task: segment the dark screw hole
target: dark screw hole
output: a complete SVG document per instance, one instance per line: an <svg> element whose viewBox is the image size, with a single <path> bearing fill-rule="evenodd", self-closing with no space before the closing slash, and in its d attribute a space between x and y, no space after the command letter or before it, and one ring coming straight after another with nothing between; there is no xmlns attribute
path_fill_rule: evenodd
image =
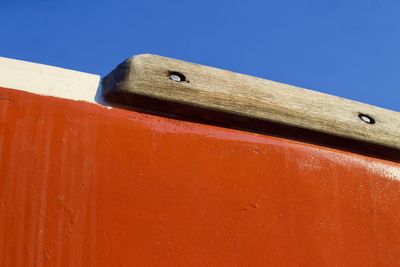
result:
<svg viewBox="0 0 400 267"><path fill-rule="evenodd" d="M170 79L176 82L183 82L187 81L185 75L184 75L181 73L174 71L170 71L169 74L168 73Z"/></svg>
<svg viewBox="0 0 400 267"><path fill-rule="evenodd" d="M359 113L358 116L363 122L370 124L375 124L375 119L368 115L367 114Z"/></svg>

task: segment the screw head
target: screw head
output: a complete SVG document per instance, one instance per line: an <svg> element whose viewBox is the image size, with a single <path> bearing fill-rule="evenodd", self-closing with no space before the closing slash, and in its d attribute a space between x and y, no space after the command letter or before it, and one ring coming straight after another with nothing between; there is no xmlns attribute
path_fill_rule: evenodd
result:
<svg viewBox="0 0 400 267"><path fill-rule="evenodd" d="M360 119L361 120L366 123L369 124L373 124L375 123L375 119L368 115L367 114L359 113L358 116Z"/></svg>
<svg viewBox="0 0 400 267"><path fill-rule="evenodd" d="M188 82L185 75L179 72L175 71L170 71L168 74L170 80L177 82L186 82L184 81Z"/></svg>
<svg viewBox="0 0 400 267"><path fill-rule="evenodd" d="M174 81L179 82L181 81L181 79L178 75L172 74L169 76L170 79Z"/></svg>

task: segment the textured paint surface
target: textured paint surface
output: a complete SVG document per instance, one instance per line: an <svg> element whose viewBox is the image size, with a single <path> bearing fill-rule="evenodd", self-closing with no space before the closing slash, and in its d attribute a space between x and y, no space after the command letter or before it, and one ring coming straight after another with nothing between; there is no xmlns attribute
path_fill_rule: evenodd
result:
<svg viewBox="0 0 400 267"><path fill-rule="evenodd" d="M98 105L35 95L14 90L0 89L0 266L278 266L395 266L400 264L400 165L395 163L272 137L169 119L120 109L107 109Z"/></svg>

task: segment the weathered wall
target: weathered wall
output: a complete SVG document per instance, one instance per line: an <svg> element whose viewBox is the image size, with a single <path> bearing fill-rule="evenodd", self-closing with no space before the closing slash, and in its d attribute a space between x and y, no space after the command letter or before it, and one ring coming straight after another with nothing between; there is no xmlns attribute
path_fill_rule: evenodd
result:
<svg viewBox="0 0 400 267"><path fill-rule="evenodd" d="M185 122L119 109L107 109L99 105L31 94L7 89L0 90L0 266L274 266L278 265L313 266L355 266L400 265L400 165L396 163L268 136Z"/></svg>

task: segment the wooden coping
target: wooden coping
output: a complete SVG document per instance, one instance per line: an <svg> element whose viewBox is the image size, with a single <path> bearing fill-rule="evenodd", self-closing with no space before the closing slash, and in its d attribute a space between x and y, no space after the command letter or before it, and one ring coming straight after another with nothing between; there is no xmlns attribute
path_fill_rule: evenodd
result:
<svg viewBox="0 0 400 267"><path fill-rule="evenodd" d="M77 101L83 101L100 104L104 105L102 99L96 96L101 84L101 76L52 66L23 61L0 57L0 87L18 90L36 94L61 98Z"/></svg>
<svg viewBox="0 0 400 267"><path fill-rule="evenodd" d="M160 112L193 120L199 120L226 125L236 128L243 128L262 132L272 130L291 132L293 136L307 136L312 139L322 139L326 136L336 137L339 143L353 141L357 144L364 143L396 150L400 149L400 114L397 112L301 88L250 76L196 64L154 55L145 54L132 57L121 64L103 79L103 94L106 100L121 105L144 108L151 111Z"/></svg>

